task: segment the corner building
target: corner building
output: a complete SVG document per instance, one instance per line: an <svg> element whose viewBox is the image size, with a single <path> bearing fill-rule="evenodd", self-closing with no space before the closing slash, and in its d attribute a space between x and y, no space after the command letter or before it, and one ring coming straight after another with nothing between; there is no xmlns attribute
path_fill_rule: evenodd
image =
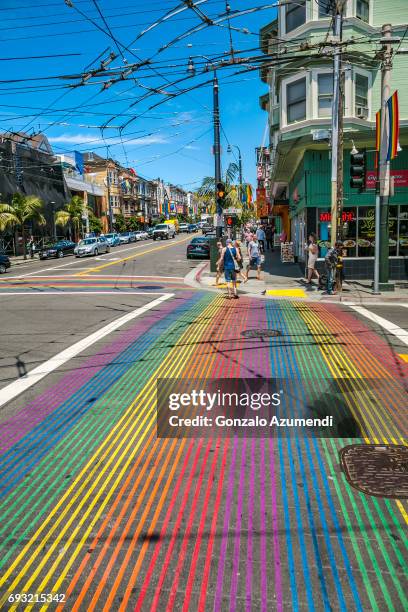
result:
<svg viewBox="0 0 408 612"><path fill-rule="evenodd" d="M268 113L270 158L269 197L273 215L281 217L289 229L299 263L304 261L304 244L311 231L318 235L320 256L324 256L331 237L331 170L330 143L333 91L333 71L331 9L329 0L299 1L279 7L277 19L262 28L260 34L262 51L265 55L265 64L261 71L261 78L268 86L268 91L260 100L261 107ZM343 238L347 243L346 276L355 279L372 279L374 262L375 160L375 117L381 103L381 61L377 53L381 50L381 28L383 24L392 24L393 37L401 37L401 44L393 45L394 52L407 46L408 1L402 0L347 0L343 29L343 41L353 41L344 47L343 61L344 77L344 181ZM390 199L389 237L390 279L407 279L408 255L408 55L394 53L391 80L391 94L398 89L400 112L400 145L402 149L390 164L395 183L395 194ZM367 150L367 190L361 193L350 188L350 153L353 143L358 150ZM267 55L274 55L269 62Z"/></svg>

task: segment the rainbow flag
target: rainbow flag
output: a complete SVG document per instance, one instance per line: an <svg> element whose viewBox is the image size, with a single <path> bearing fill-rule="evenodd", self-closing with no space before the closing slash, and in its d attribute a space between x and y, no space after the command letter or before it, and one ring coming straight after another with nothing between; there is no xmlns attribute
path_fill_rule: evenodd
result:
<svg viewBox="0 0 408 612"><path fill-rule="evenodd" d="M389 161L393 159L397 156L398 149L399 129L399 116L398 93L396 90L393 95L388 99L387 103L388 119L389 137L387 155L386 160Z"/></svg>
<svg viewBox="0 0 408 612"><path fill-rule="evenodd" d="M381 145L381 110L379 110L376 114L376 147L375 164L375 168L378 168L379 156Z"/></svg>

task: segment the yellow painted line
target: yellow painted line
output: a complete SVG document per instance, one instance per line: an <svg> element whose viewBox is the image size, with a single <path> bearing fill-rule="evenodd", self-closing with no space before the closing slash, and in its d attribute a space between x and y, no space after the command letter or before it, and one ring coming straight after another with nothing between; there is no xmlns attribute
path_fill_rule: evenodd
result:
<svg viewBox="0 0 408 612"><path fill-rule="evenodd" d="M305 298L307 299L309 297L304 290L299 288L300 289L279 289L267 290L266 293L268 295L283 297L301 298Z"/></svg>
<svg viewBox="0 0 408 612"><path fill-rule="evenodd" d="M208 325L205 315L210 315L210 320L222 304L217 297L200 315L200 320L205 322L199 324L193 338L190 330L186 330L174 348L156 370L143 389L130 405L120 420L111 431L105 440L57 504L42 523L12 564L0 579L0 585L4 584L17 569L17 575L9 588L9 592L13 591L22 580L26 579L22 592L29 592L31 586L67 531L73 521L77 520L74 531L68 536L65 547L69 547L105 489L110 491L98 509L86 531L85 538L89 536L90 531L101 515L131 462L133 454L147 434L155 419L156 379L164 374L177 376L195 348L193 340L200 337ZM63 559L64 553L59 555L41 583L41 588L50 580L52 573ZM27 579L27 571L41 552L42 556L31 576ZM44 555L45 546L52 534L59 529L58 534ZM134 408L138 406L143 407L131 429L129 426L134 417ZM107 461L95 480L92 479L100 465L96 458ZM78 521L78 515L89 497L92 501ZM22 569L18 573L17 566L28 556ZM104 486L94 491L103 477ZM67 568L74 562L72 558L65 561ZM7 598L6 593L0 601L0 609ZM119 471L113 484L109 481ZM36 549L27 555L31 547L37 545ZM179 350L185 340L187 346ZM38 538L45 531L42 541ZM144 412L143 421L139 421ZM63 512L57 512L63 507ZM111 476L106 476L105 471Z"/></svg>
<svg viewBox="0 0 408 612"><path fill-rule="evenodd" d="M398 354L400 358L404 361L408 363L408 354Z"/></svg>
<svg viewBox="0 0 408 612"><path fill-rule="evenodd" d="M104 269L108 267L117 265L123 262L137 258L142 256L148 253L169 248L176 245L181 244L192 239L190 238L185 238L174 243L169 241L171 244L166 244L133 254L133 255L103 264L99 266L86 270L74 275L75 276L86 276L91 273Z"/></svg>

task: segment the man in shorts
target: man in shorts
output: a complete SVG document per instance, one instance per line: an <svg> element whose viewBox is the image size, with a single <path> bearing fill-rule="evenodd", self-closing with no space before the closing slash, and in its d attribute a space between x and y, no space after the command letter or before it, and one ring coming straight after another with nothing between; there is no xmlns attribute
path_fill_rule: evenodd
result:
<svg viewBox="0 0 408 612"><path fill-rule="evenodd" d="M248 246L249 264L248 262L246 273L246 281L248 281L250 269L255 269L257 273L256 278L261 281L261 256L258 241L254 236Z"/></svg>

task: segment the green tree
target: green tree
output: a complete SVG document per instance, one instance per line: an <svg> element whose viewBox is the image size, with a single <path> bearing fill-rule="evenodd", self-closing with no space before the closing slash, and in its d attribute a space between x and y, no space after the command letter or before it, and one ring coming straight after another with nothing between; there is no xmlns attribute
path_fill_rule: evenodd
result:
<svg viewBox="0 0 408 612"><path fill-rule="evenodd" d="M91 209L88 210L89 220L89 231L97 233L101 233L103 228L103 224L101 220L102 219L97 218Z"/></svg>
<svg viewBox="0 0 408 612"><path fill-rule="evenodd" d="M46 221L42 213L43 209L43 203L41 199L35 196L25 196L19 193L13 195L11 204L0 204L0 232L10 226L15 226L21 230L24 254L24 259L27 259L26 232L25 224L30 221L34 221L41 225L45 225Z"/></svg>
<svg viewBox="0 0 408 612"><path fill-rule="evenodd" d="M140 229L141 225L141 224L137 217L131 217L131 218L127 220L126 225L127 229L131 231L136 231Z"/></svg>
<svg viewBox="0 0 408 612"><path fill-rule="evenodd" d="M61 210L55 213L55 221L56 225L64 227L69 227L70 238L73 238L71 233L73 230L74 239L75 243L78 239L79 231L82 225L82 218L84 211L84 200L79 196L73 196L68 204Z"/></svg>
<svg viewBox="0 0 408 612"><path fill-rule="evenodd" d="M115 217L115 221L114 226L116 231L120 233L126 231L126 222L124 216L121 214L117 214Z"/></svg>

